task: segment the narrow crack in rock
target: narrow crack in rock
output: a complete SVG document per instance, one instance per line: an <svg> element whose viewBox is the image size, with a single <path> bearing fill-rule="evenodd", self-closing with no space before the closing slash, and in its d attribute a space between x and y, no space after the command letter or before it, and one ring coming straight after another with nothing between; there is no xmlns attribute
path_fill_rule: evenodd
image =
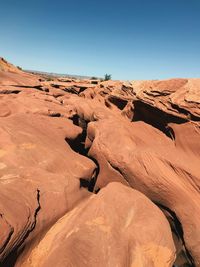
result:
<svg viewBox="0 0 200 267"><path fill-rule="evenodd" d="M190 267L195 267L195 264L193 259L191 255L186 246L184 238L184 233L182 225L180 221L176 215L176 213L167 207L159 203L156 203L155 201L155 203L161 210L166 211L170 214L173 220L173 221L175 228L175 232L178 238L181 239L183 247L185 252L185 256L187 260L187 266ZM166 217L168 220L169 222L169 219L166 215ZM172 231L173 233L173 228ZM171 227L171 224L170 225Z"/></svg>
<svg viewBox="0 0 200 267"><path fill-rule="evenodd" d="M12 236L14 232L14 229L6 219L4 215L2 214L0 214L0 216L6 223L10 229L9 235L8 235L6 240L5 240L3 245L0 249L0 254L4 251Z"/></svg>
<svg viewBox="0 0 200 267"><path fill-rule="evenodd" d="M38 214L41 209L40 200L40 191L41 190L37 189L37 193L36 197L38 205L36 209L35 208L34 216L34 220L30 227L25 234L21 240L19 244L17 244L9 254L3 261L2 263L2 267L14 267L15 265L15 263L18 257L23 250L24 249L23 244L24 246L24 242L34 230L36 226L37 222L37 218Z"/></svg>
<svg viewBox="0 0 200 267"><path fill-rule="evenodd" d="M87 148L85 148L85 142L87 134L87 122L81 119L77 116L74 116L74 121L73 119L74 124L80 126L83 130L81 134L77 136L78 137L72 140L67 138L64 140L68 143L72 150L88 158L94 162L96 166L96 168L94 171L92 179L80 179L80 187L84 187L88 189L89 192L94 192L95 185L98 177L100 168L97 160L90 156L88 154L89 149ZM99 190L98 188L95 192L95 193L99 192Z"/></svg>
<svg viewBox="0 0 200 267"><path fill-rule="evenodd" d="M168 114L161 110L156 107L150 105L141 101L138 100L133 102L134 104L134 114L132 122L133 121L143 121L148 124L156 128L161 131L168 137L173 140L175 140L175 136L173 130L167 125L170 123L182 124L188 122L188 120L187 119L172 115Z"/></svg>

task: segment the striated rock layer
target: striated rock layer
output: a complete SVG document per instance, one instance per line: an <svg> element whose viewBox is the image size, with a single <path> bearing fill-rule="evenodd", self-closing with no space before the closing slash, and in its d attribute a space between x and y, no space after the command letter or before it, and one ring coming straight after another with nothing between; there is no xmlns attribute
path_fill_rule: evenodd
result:
<svg viewBox="0 0 200 267"><path fill-rule="evenodd" d="M200 151L200 79L174 79L163 81L108 81L78 80L63 78L48 78L23 72L1 58L0 63L0 267L52 267L77 266L139 267L200 266Z"/></svg>

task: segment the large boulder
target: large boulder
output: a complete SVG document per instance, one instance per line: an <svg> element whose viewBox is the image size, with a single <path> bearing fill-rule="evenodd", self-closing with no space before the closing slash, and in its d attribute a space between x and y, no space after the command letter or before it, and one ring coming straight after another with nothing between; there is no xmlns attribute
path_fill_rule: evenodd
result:
<svg viewBox="0 0 200 267"><path fill-rule="evenodd" d="M97 267L106 266L149 267L172 266L175 259L175 249L169 225L163 214L149 199L139 192L117 183L111 183L96 195L92 196L63 217L50 229L24 262L17 266L24 267L33 266L47 267L60 266L80 266Z"/></svg>

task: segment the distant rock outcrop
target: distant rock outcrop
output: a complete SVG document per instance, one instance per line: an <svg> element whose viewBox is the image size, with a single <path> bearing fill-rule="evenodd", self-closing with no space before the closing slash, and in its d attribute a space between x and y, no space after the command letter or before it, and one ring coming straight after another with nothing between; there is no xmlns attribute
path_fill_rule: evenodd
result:
<svg viewBox="0 0 200 267"><path fill-rule="evenodd" d="M8 62L2 57L0 57L0 71L11 72L15 72L20 73L21 71L21 69L20 68L15 66L12 64Z"/></svg>

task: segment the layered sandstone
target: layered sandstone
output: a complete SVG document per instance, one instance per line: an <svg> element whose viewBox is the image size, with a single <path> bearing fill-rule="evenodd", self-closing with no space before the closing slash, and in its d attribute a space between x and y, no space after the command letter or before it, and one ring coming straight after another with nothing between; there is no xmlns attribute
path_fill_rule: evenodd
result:
<svg viewBox="0 0 200 267"><path fill-rule="evenodd" d="M0 64L0 221L0 265L4 267L89 266L129 267L192 266L200 266L200 233L198 229L200 222L199 210L200 192L200 79L174 79L163 81L110 81L106 82L60 78L49 79L24 72L1 59Z"/></svg>

